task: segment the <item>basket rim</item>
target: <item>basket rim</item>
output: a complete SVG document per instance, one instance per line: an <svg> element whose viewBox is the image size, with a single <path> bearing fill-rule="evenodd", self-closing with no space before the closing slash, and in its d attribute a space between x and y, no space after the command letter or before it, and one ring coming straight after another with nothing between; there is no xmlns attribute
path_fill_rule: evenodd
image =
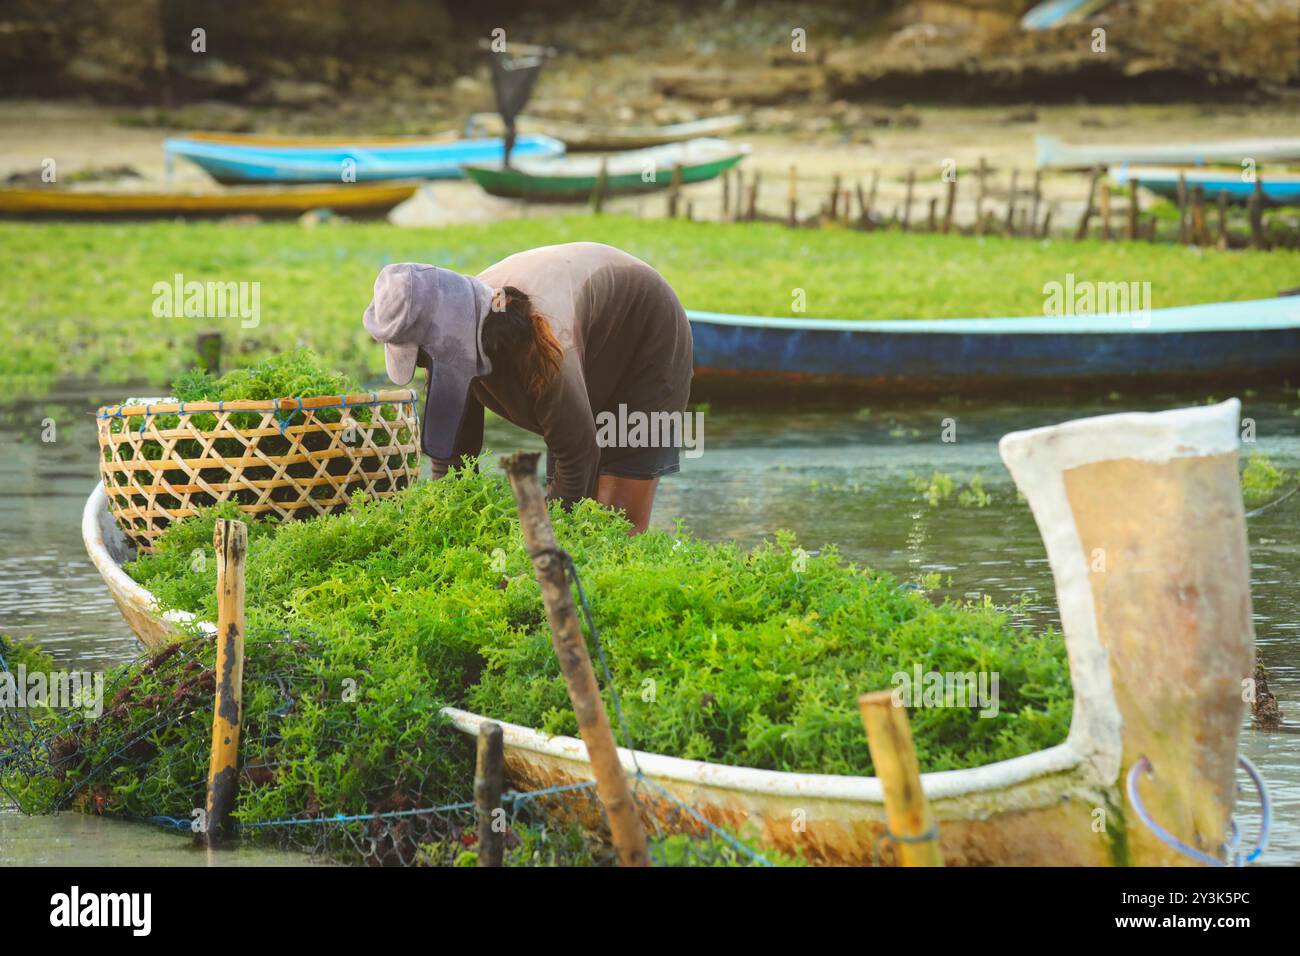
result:
<svg viewBox="0 0 1300 956"><path fill-rule="evenodd" d="M217 413L243 411L281 412L330 408L359 407L415 401L416 393L414 389L396 389L364 392L253 400L247 399L183 402L173 401L110 405L101 406L95 415L99 419L103 419L166 414Z"/></svg>

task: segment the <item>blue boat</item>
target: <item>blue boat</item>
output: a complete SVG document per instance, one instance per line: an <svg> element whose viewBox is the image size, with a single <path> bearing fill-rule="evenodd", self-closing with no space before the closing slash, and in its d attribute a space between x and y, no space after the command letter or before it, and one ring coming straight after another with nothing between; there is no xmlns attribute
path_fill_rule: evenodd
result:
<svg viewBox="0 0 1300 956"><path fill-rule="evenodd" d="M1113 0L1044 0L1025 13L1020 22L1022 28L1028 30L1043 30L1080 22L1109 4Z"/></svg>
<svg viewBox="0 0 1300 956"><path fill-rule="evenodd" d="M1067 382L1125 381L1147 383L1221 379L1253 382L1296 378L1300 371L1300 300L1300 296L1090 316L916 320L843 320L751 317L687 310L693 332L696 378L716 385L801 382L912 392L995 390L1051 387Z"/></svg>
<svg viewBox="0 0 1300 956"><path fill-rule="evenodd" d="M323 183L462 178L462 163L502 163L504 142L499 138L471 139L439 143L340 145L334 144L324 146L219 142L180 138L165 141L165 155L169 170L174 156L184 157L202 168L221 184L270 183ZM518 137L510 157L530 158L560 156L566 151L562 142L547 136L530 135Z"/></svg>
<svg viewBox="0 0 1300 956"><path fill-rule="evenodd" d="M1122 166L1110 172L1110 179L1118 185L1124 185L1135 178L1145 188L1171 199L1177 198L1180 176L1189 191L1201 185L1209 202L1217 202L1220 195L1226 195L1228 201L1237 204L1246 204L1256 189L1256 181L1244 181L1241 169L1216 170L1184 169L1173 167ZM1300 205L1300 175L1277 173L1256 173L1259 187L1266 205Z"/></svg>

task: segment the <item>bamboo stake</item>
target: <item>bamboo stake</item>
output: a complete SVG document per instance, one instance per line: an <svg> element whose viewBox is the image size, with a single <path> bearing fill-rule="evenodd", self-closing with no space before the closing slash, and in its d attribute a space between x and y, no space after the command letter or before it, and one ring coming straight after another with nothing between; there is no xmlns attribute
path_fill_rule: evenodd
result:
<svg viewBox="0 0 1300 956"><path fill-rule="evenodd" d="M602 158L597 180L591 198L591 205L593 214L599 215L602 211L606 191L608 187L608 176L607 159Z"/></svg>
<svg viewBox="0 0 1300 956"><path fill-rule="evenodd" d="M1082 239L1087 237L1091 218L1094 206L1097 189L1102 173L1101 168L1094 168L1091 178L1087 200L1077 228L1075 238Z"/></svg>
<svg viewBox="0 0 1300 956"><path fill-rule="evenodd" d="M1112 239L1111 227L1111 191L1109 181L1103 180L1100 184L1101 237L1105 242Z"/></svg>
<svg viewBox="0 0 1300 956"><path fill-rule="evenodd" d="M864 224L870 227L878 190L879 178L879 171L877 168L873 173L870 189L867 200L862 212L863 220Z"/></svg>
<svg viewBox="0 0 1300 956"><path fill-rule="evenodd" d="M735 207L733 217L733 221L740 221L742 218L744 186L744 176L742 170L736 169L736 188Z"/></svg>
<svg viewBox="0 0 1300 956"><path fill-rule="evenodd" d="M927 227L929 232L933 233L937 231L937 211L938 197L931 197L929 202Z"/></svg>
<svg viewBox="0 0 1300 956"><path fill-rule="evenodd" d="M1223 249L1229 249L1230 243L1227 221L1228 215L1228 197L1226 191L1220 191L1217 197L1218 227L1218 248Z"/></svg>
<svg viewBox="0 0 1300 956"><path fill-rule="evenodd" d="M725 171L721 177L722 188L721 221L726 221L730 211L730 183L732 174L731 171Z"/></svg>
<svg viewBox="0 0 1300 956"><path fill-rule="evenodd" d="M1139 222L1140 210L1138 190L1140 182L1136 179L1131 179L1129 185L1128 226L1128 239L1133 240L1139 239Z"/></svg>
<svg viewBox="0 0 1300 956"><path fill-rule="evenodd" d="M1004 234L1009 235L1014 234L1014 217L1017 201L1018 179L1018 170L1013 169L1011 173L1007 211L1004 226Z"/></svg>
<svg viewBox="0 0 1300 956"><path fill-rule="evenodd" d="M748 191L746 217L748 220L753 221L756 217L756 208L758 193L761 182L761 170L756 170L750 184Z"/></svg>
<svg viewBox="0 0 1300 956"><path fill-rule="evenodd" d="M1257 176L1255 182L1255 188L1248 201L1248 214L1251 233L1251 247L1255 249L1263 249L1265 245L1262 218L1263 203L1262 180Z"/></svg>
<svg viewBox="0 0 1300 956"><path fill-rule="evenodd" d="M1034 179L1030 213L1028 221L1029 223L1029 230L1027 234L1032 236L1032 230L1037 226L1041 199L1041 189L1042 169L1036 169Z"/></svg>
<svg viewBox="0 0 1300 956"><path fill-rule="evenodd" d="M1208 244L1208 236L1204 203L1205 193L1204 187L1198 184L1192 189L1192 202L1191 223L1192 239L1195 244L1200 245Z"/></svg>
<svg viewBox="0 0 1300 956"><path fill-rule="evenodd" d="M1041 238L1048 238L1050 234L1050 229L1053 212L1051 208L1049 208L1044 215L1040 234Z"/></svg>
<svg viewBox="0 0 1300 956"><path fill-rule="evenodd" d="M847 224L851 218L851 191L847 188L843 188L841 198L841 204L842 213L841 220Z"/></svg>
<svg viewBox="0 0 1300 956"><path fill-rule="evenodd" d="M498 867L502 865L504 846L504 833L493 828L494 818L499 810L504 781L503 729L495 722L480 723L477 744L474 797L478 826L478 866L483 867Z"/></svg>
<svg viewBox="0 0 1300 956"><path fill-rule="evenodd" d="M947 190L943 221L942 232L948 234L951 230L953 219L957 182L956 175L955 177L947 182Z"/></svg>
<svg viewBox="0 0 1300 956"><path fill-rule="evenodd" d="M859 704L872 760L883 790L887 823L890 833L897 838L898 857L902 866L943 866L943 860L939 845L937 823L921 785L919 767L905 709L894 705L892 691L880 691L859 696Z"/></svg>
<svg viewBox="0 0 1300 956"><path fill-rule="evenodd" d="M798 224L797 211L797 170L796 165L791 164L789 173L788 196L788 226L793 227Z"/></svg>
<svg viewBox="0 0 1300 956"><path fill-rule="evenodd" d="M204 828L200 839L209 849L224 843L233 831L230 819L238 791L238 760L242 713L242 686L244 647L244 628L245 559L247 548L247 527L241 520L221 519L216 522L213 538L217 564L217 591L216 688Z"/></svg>
<svg viewBox="0 0 1300 956"><path fill-rule="evenodd" d="M838 219L839 207L839 197L841 185L841 178L838 173L833 176L829 200L829 220L834 221Z"/></svg>
<svg viewBox="0 0 1300 956"><path fill-rule="evenodd" d="M677 218L679 204L682 179L682 166L678 164L673 166L673 171L670 186L670 193L668 203L668 218Z"/></svg>
<svg viewBox="0 0 1300 956"><path fill-rule="evenodd" d="M1185 174L1180 171L1176 193L1176 199L1179 216L1179 244L1187 244L1188 240L1187 205L1187 191Z"/></svg>
<svg viewBox="0 0 1300 956"><path fill-rule="evenodd" d="M983 205L986 195L986 182L988 171L988 165L985 157L980 156L977 172L978 184L975 213L975 220L977 232L982 228L983 216Z"/></svg>
<svg viewBox="0 0 1300 956"><path fill-rule="evenodd" d="M906 189L901 222L901 227L903 231L908 231L910 227L910 219L915 179L915 169L909 169L906 181Z"/></svg>
<svg viewBox="0 0 1300 956"><path fill-rule="evenodd" d="M649 866L645 832L619 758L583 634L580 629L565 568L558 553L554 533L537 478L538 453L519 453L500 459L516 497L524 539L532 559L550 623L554 646L596 781L596 789L609 822L613 842L622 866Z"/></svg>

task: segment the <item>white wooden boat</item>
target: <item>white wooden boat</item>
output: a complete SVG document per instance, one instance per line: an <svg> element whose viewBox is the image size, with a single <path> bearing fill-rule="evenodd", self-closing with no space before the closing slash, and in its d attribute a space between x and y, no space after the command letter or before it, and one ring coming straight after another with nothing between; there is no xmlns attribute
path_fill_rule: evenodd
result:
<svg viewBox="0 0 1300 956"><path fill-rule="evenodd" d="M1065 743L1026 756L969 769L924 774L921 781L939 822L944 860L957 865L1147 865L1187 862L1138 822L1122 786L1129 770L1144 758L1155 768L1142 799L1160 824L1184 841L1212 853L1223 844L1234 797L1237 737L1243 714L1240 682L1254 671L1245 526L1237 470L1239 402L1151 414L1116 414L1007 435L1001 453L1037 519L1054 574L1075 695L1072 725ZM877 778L768 771L620 750L624 767L654 783L639 792L644 811L669 830L698 830L675 800L714 824L755 831L763 844L830 864L870 865L886 836L881 785ZM120 569L128 554L99 487L86 502L82 526L87 550L128 622L148 647L161 648L191 616L160 612L154 599ZM592 780L583 742L503 723L508 780L523 791ZM588 791L550 797L579 819L598 826L599 811ZM458 729L472 735L488 717L450 708L444 711ZM873 688L845 687L849 698Z"/></svg>
<svg viewBox="0 0 1300 956"><path fill-rule="evenodd" d="M1176 165L1228 165L1240 167L1243 162L1250 161L1256 164L1300 161L1300 138L1258 138L1200 143L1071 144L1049 136L1036 136L1037 165L1041 168L1083 169L1125 164Z"/></svg>

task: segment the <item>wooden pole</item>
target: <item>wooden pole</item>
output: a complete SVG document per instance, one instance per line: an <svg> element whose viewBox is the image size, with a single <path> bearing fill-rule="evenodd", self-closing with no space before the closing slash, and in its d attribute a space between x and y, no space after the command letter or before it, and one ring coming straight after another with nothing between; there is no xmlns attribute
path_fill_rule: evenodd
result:
<svg viewBox="0 0 1300 956"><path fill-rule="evenodd" d="M1028 221L1029 225L1028 235L1032 236L1032 232L1037 226L1041 201L1041 191L1042 169L1036 169L1034 179L1030 213Z"/></svg>
<svg viewBox="0 0 1300 956"><path fill-rule="evenodd" d="M682 177L682 166L678 164L673 167L668 204L668 214L669 218L676 218L678 214Z"/></svg>
<svg viewBox="0 0 1300 956"><path fill-rule="evenodd" d="M1262 217L1263 203L1262 181L1257 175L1255 183L1255 188L1248 201L1248 215L1251 234L1251 247L1255 249L1263 249L1265 245Z"/></svg>
<svg viewBox="0 0 1300 956"><path fill-rule="evenodd" d="M929 202L927 226L929 232L933 233L937 231L937 211L938 197L930 197Z"/></svg>
<svg viewBox="0 0 1300 956"><path fill-rule="evenodd" d="M743 202L745 189L744 184L744 176L742 170L736 169L735 205L733 217L733 221L740 221L743 217Z"/></svg>
<svg viewBox="0 0 1300 956"><path fill-rule="evenodd" d="M839 208L839 198L841 187L841 175L835 174L832 180L831 190L829 200L829 220L834 221L838 220Z"/></svg>
<svg viewBox="0 0 1300 956"><path fill-rule="evenodd" d="M1228 230L1228 196L1226 191L1220 191L1217 197L1218 227L1218 248L1227 250L1230 246L1230 240Z"/></svg>
<svg viewBox="0 0 1300 956"><path fill-rule="evenodd" d="M755 219L757 212L756 208L758 193L761 182L761 170L756 170L752 179L748 190L747 201L746 218L751 221Z"/></svg>
<svg viewBox="0 0 1300 956"><path fill-rule="evenodd" d="M908 231L910 227L910 219L915 180L915 169L909 169L906 181L906 189L901 221L901 227L903 231Z"/></svg>
<svg viewBox="0 0 1300 956"><path fill-rule="evenodd" d="M1052 217L1053 213L1051 208L1048 208L1045 213L1043 218L1040 236L1045 239L1049 237Z"/></svg>
<svg viewBox="0 0 1300 956"><path fill-rule="evenodd" d="M585 640L580 628L565 567L557 550L556 540L537 477L538 454L519 452L500 460L517 500L524 540L532 559L552 631L553 643L596 781L596 789L609 822L613 842L622 866L649 866L645 832L619 758Z"/></svg>
<svg viewBox="0 0 1300 956"><path fill-rule="evenodd" d="M602 212L603 204L608 185L608 176L607 159L602 158L597 180L591 198L591 205L593 213L598 215Z"/></svg>
<svg viewBox="0 0 1300 956"><path fill-rule="evenodd" d="M1192 189L1192 234L1193 242L1198 245L1208 244L1208 231L1206 222L1205 203L1205 191L1203 186L1199 184Z"/></svg>
<svg viewBox="0 0 1300 956"><path fill-rule="evenodd" d="M1100 185L1101 238L1105 241L1112 240L1111 223L1111 191L1109 181L1103 180Z"/></svg>
<svg viewBox="0 0 1300 956"><path fill-rule="evenodd" d="M1013 169L1011 173L1007 211L1004 226L1004 233L1009 236L1014 233L1014 218L1017 200L1018 180L1018 170Z"/></svg>
<svg viewBox="0 0 1300 956"><path fill-rule="evenodd" d="M1131 179L1129 185L1128 226L1128 240L1137 240L1139 236L1139 222L1140 210L1138 190L1140 185L1138 179Z"/></svg>
<svg viewBox="0 0 1300 956"><path fill-rule="evenodd" d="M897 838L898 857L902 866L943 866L943 860L939 845L937 824L929 803L922 789L918 762L905 708L894 706L892 690L861 695L859 704L873 764L883 790L887 823L890 833Z"/></svg>
<svg viewBox="0 0 1300 956"><path fill-rule="evenodd" d="M986 158L981 156L978 163L977 174L978 186L976 199L975 220L977 233L982 231L983 215L983 204L986 197L988 166Z"/></svg>
<svg viewBox="0 0 1300 956"><path fill-rule="evenodd" d="M247 548L247 527L241 520L221 519L216 522L213 538L217 564L217 588L216 687L204 827L199 839L210 848L222 845L233 832L230 816L235 804L238 788L238 760L242 713L242 684L244 653L244 628L245 559Z"/></svg>
<svg viewBox="0 0 1300 956"><path fill-rule="evenodd" d="M474 797L478 826L478 866L483 867L500 867L503 861L504 831L493 828L494 820L499 810L504 783L504 763L503 732L501 726L493 721L480 724L477 745Z"/></svg>
<svg viewBox="0 0 1300 956"><path fill-rule="evenodd" d="M788 225L791 227L797 226L798 222L797 211L797 170L796 165L791 164L789 173L788 196Z"/></svg>
<svg viewBox="0 0 1300 956"><path fill-rule="evenodd" d="M1088 236L1089 226L1095 202L1098 186L1102 173L1101 168L1094 168L1091 177L1087 200L1076 231L1075 239L1083 239Z"/></svg>
<svg viewBox="0 0 1300 956"><path fill-rule="evenodd" d="M1187 199L1187 191L1185 174L1180 171L1176 192L1176 200L1179 216L1179 244L1188 244Z"/></svg>
<svg viewBox="0 0 1300 956"><path fill-rule="evenodd" d="M946 234L950 232L952 226L957 185L956 174L953 178L947 182L947 191L943 219L942 232Z"/></svg>
<svg viewBox="0 0 1300 956"><path fill-rule="evenodd" d="M864 225L870 227L878 190L879 178L880 174L878 169L873 172L871 184L866 203L863 209L862 213Z"/></svg>
<svg viewBox="0 0 1300 956"><path fill-rule="evenodd" d="M730 212L730 190L731 172L726 170L721 177L722 191L722 197L720 221L726 221Z"/></svg>

